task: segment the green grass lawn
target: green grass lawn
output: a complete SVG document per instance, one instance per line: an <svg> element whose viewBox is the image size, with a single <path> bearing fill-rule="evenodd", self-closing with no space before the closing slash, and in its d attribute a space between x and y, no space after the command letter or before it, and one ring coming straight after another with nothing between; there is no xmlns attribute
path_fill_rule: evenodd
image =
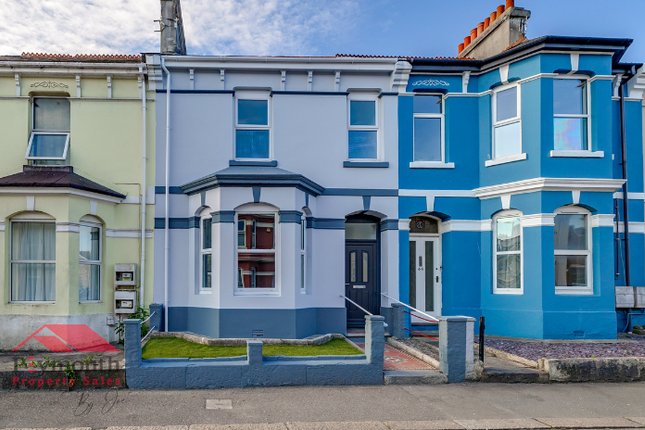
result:
<svg viewBox="0 0 645 430"><path fill-rule="evenodd" d="M142 359L159 358L200 358L246 356L247 346L215 346L198 344L174 337L170 338L154 338L149 340L144 347L142 353ZM363 354L360 350L351 345L343 339L333 339L327 343L317 346L271 345L263 345L263 356L306 356L329 355L354 355Z"/></svg>

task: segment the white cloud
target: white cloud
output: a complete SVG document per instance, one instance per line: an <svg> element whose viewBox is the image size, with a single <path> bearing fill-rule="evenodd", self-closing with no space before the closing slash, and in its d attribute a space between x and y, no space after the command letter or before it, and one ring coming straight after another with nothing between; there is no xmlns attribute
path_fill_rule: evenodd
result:
<svg viewBox="0 0 645 430"><path fill-rule="evenodd" d="M183 0L182 9L189 54L250 54L297 55L320 54L317 47L321 41L338 40L347 32L358 13L357 0ZM159 27L153 20L159 19L160 9L159 0L0 0L0 9L3 13L0 23L0 54L18 54L22 52L75 53L133 53L158 51L159 34L153 31Z"/></svg>

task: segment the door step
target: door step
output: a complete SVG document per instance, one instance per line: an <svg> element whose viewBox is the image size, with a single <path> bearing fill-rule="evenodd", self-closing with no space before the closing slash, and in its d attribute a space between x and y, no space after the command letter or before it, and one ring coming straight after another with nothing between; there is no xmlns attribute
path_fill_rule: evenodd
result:
<svg viewBox="0 0 645 430"><path fill-rule="evenodd" d="M384 385L428 385L443 384L447 383L447 378L445 374L436 370L396 370L392 371L384 371Z"/></svg>
<svg viewBox="0 0 645 430"><path fill-rule="evenodd" d="M484 368L480 382L509 383L549 383L549 374L546 372L536 370L538 369L522 368L512 369L504 368Z"/></svg>

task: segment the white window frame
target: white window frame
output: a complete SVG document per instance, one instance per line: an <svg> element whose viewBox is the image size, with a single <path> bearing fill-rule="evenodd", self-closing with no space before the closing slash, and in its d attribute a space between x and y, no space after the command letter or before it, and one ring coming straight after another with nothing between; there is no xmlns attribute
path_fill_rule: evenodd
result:
<svg viewBox="0 0 645 430"><path fill-rule="evenodd" d="M27 300L23 301L15 301L11 300L13 283L12 282L12 264L17 263L52 264L56 265L56 259L52 260L13 260L12 249L13 231L12 227L13 223L21 223L30 222L45 223L49 222L55 224L56 222L53 218L47 215L38 213L28 213L26 214L21 214L11 219L9 227L9 303L16 304L52 304L56 301L31 301ZM56 280L54 277L54 290L56 293Z"/></svg>
<svg viewBox="0 0 645 430"><path fill-rule="evenodd" d="M36 96L31 99L31 132L25 157L28 160L41 160L64 161L67 159L70 137L70 130L57 130L35 129L35 100L48 98L51 99L65 99L69 101L68 97L37 96ZM38 157L30 156L31 149L33 145L33 140L35 135L65 135L66 139L63 154L61 157ZM71 116L71 109L70 114Z"/></svg>
<svg viewBox="0 0 645 430"><path fill-rule="evenodd" d="M522 99L521 84L513 82L513 83L506 84L493 89L491 96L492 102L491 112L492 116L491 152L492 158L484 163L486 167L527 159L526 155L523 151L522 132L522 118L521 103ZM514 123L519 123L520 132L519 133L519 152L508 156L498 157L495 152L496 145L495 138L495 129ZM497 121L497 95L501 92L513 88L517 87L517 94L516 107L517 115L512 118L506 119L502 121Z"/></svg>
<svg viewBox="0 0 645 430"><path fill-rule="evenodd" d="M369 91L364 92L351 92L347 98L347 124L348 130L346 136L346 161L353 162L374 162L383 161L383 151L380 133L380 125L381 121L380 108L378 93ZM349 135L351 131L376 131L376 158L349 158ZM373 101L375 109L375 126L359 125L351 125L351 101Z"/></svg>
<svg viewBox="0 0 645 430"><path fill-rule="evenodd" d="M239 296L275 296L280 294L280 225L278 213L278 209L265 204L249 204L236 209L234 221L237 234L238 217L240 214L263 215L274 215L274 246L273 250L267 249L250 249L246 248L240 249L245 253L254 253L265 254L273 251L274 255L274 265L275 269L274 274L274 288L249 288L239 287L239 269L238 256L239 252L238 248L237 235L236 236L234 251L234 268L235 280L234 295ZM244 282L243 276L241 281Z"/></svg>
<svg viewBox="0 0 645 430"><path fill-rule="evenodd" d="M604 155L604 151L592 151L592 143L591 106L591 99L590 80L588 76L584 75L559 75L552 80L567 80L571 79L585 82L586 100L586 114L553 114L553 118L581 118L586 119L587 125L587 149L577 150L559 150L555 149L555 132L554 135L553 148L550 152L550 157L570 157L593 158L602 158Z"/></svg>
<svg viewBox="0 0 645 430"><path fill-rule="evenodd" d="M414 95L414 97L437 96L441 98L441 113L437 114L427 113L413 113L413 143L412 162L410 162L410 168L454 168L454 163L448 163L446 160L446 145L445 122L445 107L446 95L439 93L419 93ZM440 127L441 139L440 137L441 153L441 160L437 161L420 161L414 160L415 149L416 145L415 136L415 119L421 119L425 118L432 119L440 119L441 123Z"/></svg>
<svg viewBox="0 0 645 430"><path fill-rule="evenodd" d="M200 293L205 293L213 291L213 283L214 279L212 267L213 268L212 246L213 242L212 225L212 219L211 214L200 217L199 232L199 274L199 289ZM204 287L204 266L203 268L204 255L211 255L211 287ZM211 220L211 224L209 226L211 229L211 248L204 248L204 220Z"/></svg>
<svg viewBox="0 0 645 430"><path fill-rule="evenodd" d="M306 219L306 214L301 215L300 232L300 254L299 252L300 260L300 290L302 294L307 294L307 250L308 242L307 238Z"/></svg>
<svg viewBox="0 0 645 430"><path fill-rule="evenodd" d="M492 221L493 241L493 294L518 295L523 295L524 291L524 259L523 228L521 218L523 216L522 212L515 210L504 210L494 216ZM519 253L520 257L520 288L497 288L497 255L515 255ZM497 221L506 218L518 218L520 225L520 251L497 251Z"/></svg>
<svg viewBox="0 0 645 430"><path fill-rule="evenodd" d="M272 116L272 98L269 91L259 90L238 90L235 91L234 104L234 112L233 153L232 159L242 161L269 161L274 160ZM236 130L269 130L269 154L268 158L238 158L236 149L237 145ZM238 123L238 104L239 100L262 100L267 102L267 125L241 124Z"/></svg>
<svg viewBox="0 0 645 430"><path fill-rule="evenodd" d="M555 248L555 241L554 244L554 266L556 256L586 256L586 268L587 286L583 287L569 287L555 286L555 291L556 295L593 295L593 229L591 225L591 213L587 210L578 206L566 206L557 209L554 212L556 216L561 214L568 215L586 215L586 222L587 250L559 250ZM555 232L555 223L554 225L554 234Z"/></svg>
<svg viewBox="0 0 645 430"><path fill-rule="evenodd" d="M103 275L104 275L102 262L103 252L103 228L102 224L98 220L94 221L80 219L79 226L84 226L91 227L99 229L99 260L85 261L79 260L79 264L92 265L99 265L99 300L91 300L79 301L79 303L101 303L102 301L103 286L102 281ZM80 231L79 233L79 243L80 241ZM80 289L80 283L79 286Z"/></svg>

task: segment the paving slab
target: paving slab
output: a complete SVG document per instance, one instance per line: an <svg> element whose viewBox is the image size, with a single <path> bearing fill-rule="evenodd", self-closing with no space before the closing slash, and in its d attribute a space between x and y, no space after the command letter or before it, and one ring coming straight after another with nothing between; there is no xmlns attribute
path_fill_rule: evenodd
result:
<svg viewBox="0 0 645 430"><path fill-rule="evenodd" d="M535 418L539 421L552 427L561 428L590 429L628 428L642 427L642 425L636 422L624 418L616 417L608 417L604 418Z"/></svg>
<svg viewBox="0 0 645 430"><path fill-rule="evenodd" d="M645 426L645 417L625 417L629 420L634 421L637 423Z"/></svg>
<svg viewBox="0 0 645 430"><path fill-rule="evenodd" d="M221 409L232 409L232 400L230 399L207 399L206 402L206 409L212 409L210 410Z"/></svg>
<svg viewBox="0 0 645 430"><path fill-rule="evenodd" d="M469 430L482 430L505 429L543 429L550 428L550 426L529 418L517 418L513 419L494 419L472 420L456 420L454 421Z"/></svg>
<svg viewBox="0 0 645 430"><path fill-rule="evenodd" d="M392 430L462 430L465 428L454 421L440 420L435 421L390 421L383 423Z"/></svg>
<svg viewBox="0 0 645 430"><path fill-rule="evenodd" d="M382 422L374 421L368 421L366 422L302 422L286 423L289 430L389 430Z"/></svg>
<svg viewBox="0 0 645 430"><path fill-rule="evenodd" d="M434 370L396 370L392 371L384 371L384 385L407 385L430 384L443 384L447 383L447 377L444 373Z"/></svg>
<svg viewBox="0 0 645 430"><path fill-rule="evenodd" d="M258 423L254 424L241 424L219 425L201 424L203 425L191 425L189 430L288 430L285 424L281 423Z"/></svg>
<svg viewBox="0 0 645 430"><path fill-rule="evenodd" d="M184 425L174 426L133 426L107 427L107 430L188 430L190 426Z"/></svg>

